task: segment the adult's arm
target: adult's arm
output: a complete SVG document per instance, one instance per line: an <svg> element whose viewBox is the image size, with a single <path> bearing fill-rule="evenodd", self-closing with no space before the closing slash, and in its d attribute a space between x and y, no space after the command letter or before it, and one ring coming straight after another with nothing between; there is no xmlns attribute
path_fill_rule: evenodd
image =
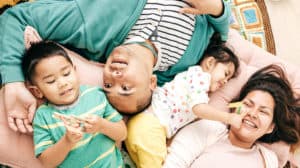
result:
<svg viewBox="0 0 300 168"><path fill-rule="evenodd" d="M2 84L4 84L3 91L4 109L7 114L9 126L15 131L20 131L24 133L33 131L32 130L30 123L36 108L36 101L30 92L25 88L24 79L22 74L21 65L22 57L25 47L23 34L26 25L33 25L36 29L44 30L40 34L45 37L55 33L52 32L55 30L59 30L67 35L72 34L71 30L75 27L67 16L61 15L63 13L69 14L69 17L74 16L69 12L76 7L69 4L70 1L46 1L39 1L34 3L26 3L18 5L8 10L0 16L0 24L1 28L0 35L0 69ZM70 25L70 28L65 30L61 29L61 25ZM54 15L60 15L56 18ZM55 34L59 35L59 31ZM62 38L66 38L66 36L62 36ZM51 15L49 11L52 10Z"/></svg>
<svg viewBox="0 0 300 168"><path fill-rule="evenodd" d="M22 82L12 82L4 85L3 90L1 93L4 100L3 108L7 114L9 127L16 131L20 131L24 133L32 131L31 125L31 121L35 112L36 106L37 105L36 101L30 92L25 88L25 84ZM89 61L85 59L77 54L69 50L67 50L77 68L80 78L82 83L92 85L102 85L102 71L103 65L98 63ZM24 40L27 49L31 42L41 41L41 38L37 31L33 27L26 26L24 34ZM23 33L21 36L23 37Z"/></svg>
<svg viewBox="0 0 300 168"><path fill-rule="evenodd" d="M16 6L8 10L0 16L0 24L1 28L0 35L0 71L3 84L15 82L20 82L24 81L21 68L21 62L24 50L25 50L24 40L23 36L25 27L29 25L35 28L43 39L49 39L78 47L82 46L84 42L80 39L85 39L84 34L82 18L79 10L74 1L38 1L33 3L24 3Z"/></svg>
<svg viewBox="0 0 300 168"><path fill-rule="evenodd" d="M202 1L196 0L185 0L193 7L187 7L182 9L181 12L185 13L199 15L203 15L198 18L200 25L202 21L201 17L205 16L208 22L209 23L214 27L215 31L219 32L223 41L226 41L228 37L227 37L229 30L229 19L231 15L230 5L222 0L200 0Z"/></svg>
<svg viewBox="0 0 300 168"><path fill-rule="evenodd" d="M227 129L225 125L219 122L207 120L202 119L186 126L176 134L168 150L168 154L164 163L163 168L186 168L190 166L196 158L198 158L208 145L215 143L220 137L227 133Z"/></svg>
<svg viewBox="0 0 300 168"><path fill-rule="evenodd" d="M229 25L230 24L231 10L229 3L222 0L222 12L223 12L220 16L206 15L206 17L208 21L213 27L215 31L220 33L221 37L222 40L225 41L228 39Z"/></svg>
<svg viewBox="0 0 300 168"><path fill-rule="evenodd" d="M32 96L24 86L24 80L21 68L22 53L24 52L24 42L23 35L25 26L29 25L35 28L43 39L51 40L80 49L82 55L90 59L98 61L105 56L105 51L112 46L120 44L125 37L127 32L138 17L146 0L133 0L129 2L121 0L115 0L112 6L110 0L99 0L95 1L75 0L62 1L44 0L20 4L8 10L0 16L0 71L2 84L11 84L4 86L3 96L4 100L5 111L8 115L10 126L15 131L27 132L26 127L30 128L29 124L24 117L28 115L32 117L34 113L36 103ZM120 10L120 6L126 6L126 9ZM18 86L16 82L22 83ZM28 95L27 98L23 95Z"/></svg>

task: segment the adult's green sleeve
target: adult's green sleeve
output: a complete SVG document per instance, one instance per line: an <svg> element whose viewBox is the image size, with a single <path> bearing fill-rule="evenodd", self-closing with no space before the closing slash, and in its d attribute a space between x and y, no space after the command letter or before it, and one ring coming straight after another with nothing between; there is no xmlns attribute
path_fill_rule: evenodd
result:
<svg viewBox="0 0 300 168"><path fill-rule="evenodd" d="M80 26L82 23L82 19L76 3L72 1L62 1L45 0L41 1L37 1L32 3L24 3L16 6L8 10L0 16L0 71L2 80L2 84L13 82L25 81L22 72L21 65L23 54L25 50L24 39L24 30L26 26L32 26L38 31L42 38L55 41L61 43L67 43L76 47L84 47L85 42L81 40L84 35L84 30Z"/></svg>
<svg viewBox="0 0 300 168"><path fill-rule="evenodd" d="M212 25L216 32L219 32L223 41L226 41L228 38L229 27L231 14L231 9L229 3L223 1L224 7L223 14L219 17L214 17L210 15L207 15L207 21Z"/></svg>

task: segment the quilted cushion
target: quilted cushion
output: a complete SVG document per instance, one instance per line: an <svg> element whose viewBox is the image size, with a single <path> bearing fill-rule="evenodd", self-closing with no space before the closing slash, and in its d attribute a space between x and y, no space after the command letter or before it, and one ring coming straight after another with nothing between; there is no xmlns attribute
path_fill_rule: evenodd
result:
<svg viewBox="0 0 300 168"><path fill-rule="evenodd" d="M239 32L244 38L260 47L273 54L276 54L275 45L271 28L267 11L263 0L228 0L231 5L232 10L231 27L239 31Z"/></svg>

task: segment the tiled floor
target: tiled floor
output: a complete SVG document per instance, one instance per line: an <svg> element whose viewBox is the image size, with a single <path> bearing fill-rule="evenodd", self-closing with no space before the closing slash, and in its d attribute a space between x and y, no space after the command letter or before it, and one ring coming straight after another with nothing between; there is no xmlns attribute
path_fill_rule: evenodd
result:
<svg viewBox="0 0 300 168"><path fill-rule="evenodd" d="M300 0L265 0L270 19L271 24L274 37L276 46L277 55L282 58L297 65L300 65L300 44L299 46L300 38L300 33L299 29L300 25L300 9L299 11L300 4ZM300 149L298 149L296 153L296 160L300 166Z"/></svg>

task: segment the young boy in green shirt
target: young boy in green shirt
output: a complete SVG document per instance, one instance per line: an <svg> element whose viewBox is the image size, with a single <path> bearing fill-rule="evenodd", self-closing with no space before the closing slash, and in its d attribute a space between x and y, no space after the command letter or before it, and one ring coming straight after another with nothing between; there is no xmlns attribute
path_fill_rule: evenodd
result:
<svg viewBox="0 0 300 168"><path fill-rule="evenodd" d="M80 87L78 77L76 73L75 67L65 50L54 42L46 41L42 41L31 45L24 55L22 65L24 76L30 83L28 87L36 97L45 101L37 110L33 122L35 154L38 159L45 165L51 167L105 167L109 168L114 167L123 167L123 162L120 151L116 145L116 141L121 141L125 139L127 134L125 125L120 114L109 104L101 88L82 85Z"/></svg>

